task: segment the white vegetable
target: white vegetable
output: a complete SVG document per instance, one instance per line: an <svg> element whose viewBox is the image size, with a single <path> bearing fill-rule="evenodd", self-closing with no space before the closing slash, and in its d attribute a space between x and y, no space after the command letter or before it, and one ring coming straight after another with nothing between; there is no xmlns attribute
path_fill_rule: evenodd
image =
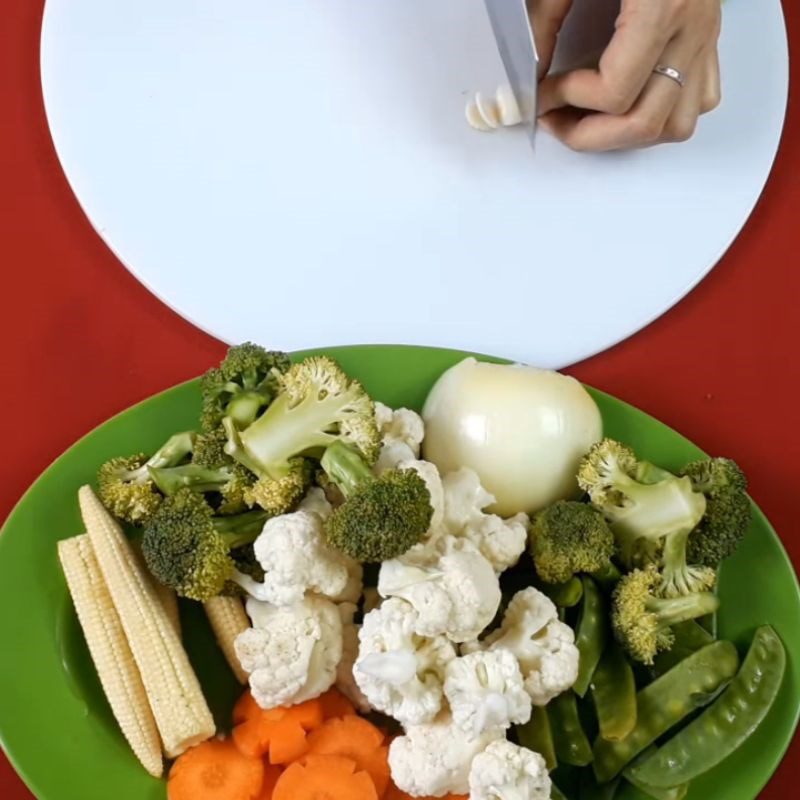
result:
<svg viewBox="0 0 800 800"><path fill-rule="evenodd" d="M550 800L552 786L544 759L539 753L520 747L508 741L498 741L490 743L485 750L473 759L469 775L469 800Z"/></svg>
<svg viewBox="0 0 800 800"><path fill-rule="evenodd" d="M254 626L238 636L235 641L236 654L242 666L249 675L249 681L253 696L259 706L266 709L300 703L324 693L335 681L337 667L342 657L342 624L339 611L333 603L320 597L310 596L291 606L278 607L252 599L247 599L246 608Z"/></svg>
<svg viewBox="0 0 800 800"><path fill-rule="evenodd" d="M500 628L487 636L480 646L488 650L507 649L516 656L524 677L524 686L535 706L544 706L559 694L571 687L577 678L579 653L574 643L574 634L571 628L558 620L556 607L548 597L534 588L528 588L517 593L509 603Z"/></svg>
<svg viewBox="0 0 800 800"><path fill-rule="evenodd" d="M300 601L307 592L338 598L352 586L354 567L352 561L326 544L322 520L318 513L301 510L269 519L254 544L255 556L265 571L263 584L242 575L235 575L235 579L253 598L276 605L291 605Z"/></svg>
<svg viewBox="0 0 800 800"><path fill-rule="evenodd" d="M404 557L383 562L379 573L378 590L382 597L399 597L410 603L418 613L415 631L422 636L446 635L453 642L464 642L476 638L494 618L501 600L499 582L492 566L470 541L445 535L438 543L438 553L428 562L415 559L420 552L411 552L408 560Z"/></svg>
<svg viewBox="0 0 800 800"><path fill-rule="evenodd" d="M327 596L332 600L337 603L358 604L363 591L363 566L357 560L341 555L342 559L346 566L348 575L347 582L341 592Z"/></svg>
<svg viewBox="0 0 800 800"><path fill-rule="evenodd" d="M420 447L425 434L424 423L419 414L406 408L401 408L394 410L381 403L375 403L376 421L384 443L402 442L412 450L414 459L419 457Z"/></svg>
<svg viewBox="0 0 800 800"><path fill-rule="evenodd" d="M465 794L469 792L469 774L473 759L493 741L504 735L496 729L475 738L453 724L449 714L443 713L434 722L408 727L404 736L394 739L389 748L389 762L394 783L403 791L413 796L426 796L439 797L448 793Z"/></svg>
<svg viewBox="0 0 800 800"><path fill-rule="evenodd" d="M325 494L324 490L315 486L310 489L303 500L300 503L297 510L316 513L320 517L323 522L326 522L332 513L333 509Z"/></svg>
<svg viewBox="0 0 800 800"><path fill-rule="evenodd" d="M524 688L522 674L516 658L509 650L502 650L478 652L455 659L448 664L445 675L444 692L449 704L455 724L475 736L493 728L504 730L514 724L522 724L528 721L531 715L531 700Z"/></svg>
<svg viewBox="0 0 800 800"><path fill-rule="evenodd" d="M476 471L483 486L498 499L491 511L502 516L539 510L558 499L571 497L577 493L576 473L579 460L602 435L602 422L598 408L584 388L574 379L555 372L519 365L495 365L468 358L445 372L430 392L423 411L425 426L424 458L435 463L443 475L465 466Z"/></svg>
<svg viewBox="0 0 800 800"><path fill-rule="evenodd" d="M451 534L469 539L492 564L496 572L501 573L517 563L526 546L529 522L527 515L520 513L505 521L497 515L484 513L483 509L495 502L495 498L482 487L477 474L472 469L462 468L443 477L442 482L444 502L443 527Z"/></svg>
<svg viewBox="0 0 800 800"><path fill-rule="evenodd" d="M444 517L444 493L442 481L437 466L430 462L413 459L400 462L396 468L403 470L413 470L422 478L430 495L430 501L433 511L430 526L430 531L435 532L440 528Z"/></svg>
<svg viewBox="0 0 800 800"><path fill-rule="evenodd" d="M390 599L365 616L359 635L360 643L358 657L353 672L356 683L372 706L405 724L416 724L432 720L440 710L442 701L442 686L446 665L456 657L454 646L444 637L425 638L416 634L417 613L412 606L400 599Z"/></svg>
<svg viewBox="0 0 800 800"><path fill-rule="evenodd" d="M339 604L339 610L342 623L342 658L338 666L336 674L336 686L354 705L360 712L367 713L372 710L372 706L360 690L355 680L353 672L354 665L358 655L360 626L354 624L353 617L357 610L357 606L353 603L346 603Z"/></svg>
<svg viewBox="0 0 800 800"><path fill-rule="evenodd" d="M383 443L378 459L373 468L374 474L379 475L387 470L395 468L402 462L414 460L417 456L412 449L406 443L399 441L393 441Z"/></svg>

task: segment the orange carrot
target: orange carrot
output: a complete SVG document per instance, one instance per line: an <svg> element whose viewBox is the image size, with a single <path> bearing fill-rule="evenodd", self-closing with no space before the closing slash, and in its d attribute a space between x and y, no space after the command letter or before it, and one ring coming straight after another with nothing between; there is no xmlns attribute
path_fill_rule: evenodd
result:
<svg viewBox="0 0 800 800"><path fill-rule="evenodd" d="M251 719L260 715L262 710L258 705L249 690L246 690L241 696L237 702L233 711L233 720L234 724L238 724L247 720Z"/></svg>
<svg viewBox="0 0 800 800"><path fill-rule="evenodd" d="M373 780L378 796L382 797L389 783L388 748L383 745L384 733L368 721L358 716L347 716L341 718L328 720L308 736L308 753L313 754L342 756L354 761L359 769L367 772Z"/></svg>
<svg viewBox="0 0 800 800"><path fill-rule="evenodd" d="M262 788L257 800L272 800L274 789L283 771L282 767L278 765L271 765L265 762L264 769L264 775Z"/></svg>
<svg viewBox="0 0 800 800"><path fill-rule="evenodd" d="M271 800L377 800L378 796L371 778L366 772L357 771L355 762L349 759L336 756L308 755L303 761L292 764L283 772L276 785Z"/></svg>
<svg viewBox="0 0 800 800"><path fill-rule="evenodd" d="M427 797L413 797L404 792L391 783L383 800L468 800L468 795L462 795L448 794L442 797L437 798Z"/></svg>
<svg viewBox="0 0 800 800"><path fill-rule="evenodd" d="M174 763L170 771L168 782L168 800L257 800L263 783L264 767L261 759L248 757L239 752L230 740L210 739L185 752Z"/></svg>
<svg viewBox="0 0 800 800"><path fill-rule="evenodd" d="M318 698L322 706L324 720L334 718L355 715L356 711L351 701L335 688L332 688Z"/></svg>
<svg viewBox="0 0 800 800"><path fill-rule="evenodd" d="M313 700L291 707L266 710L260 709L256 713L248 701L243 698L237 706L234 718L244 719L233 730L233 740L242 753L249 756L258 757L268 753L270 764L287 764L302 756L308 749L306 738L307 732L322 724L322 707L318 700Z"/></svg>

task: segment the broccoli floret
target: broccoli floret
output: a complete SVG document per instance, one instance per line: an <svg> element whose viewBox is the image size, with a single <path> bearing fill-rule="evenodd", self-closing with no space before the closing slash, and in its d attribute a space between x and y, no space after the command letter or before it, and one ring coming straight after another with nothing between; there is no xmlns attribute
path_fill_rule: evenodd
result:
<svg viewBox="0 0 800 800"><path fill-rule="evenodd" d="M326 450L321 461L322 467L344 496L344 503L334 510L327 524L327 537L331 545L360 562L379 562L399 556L422 539L428 531L433 513L430 494L424 481L416 471L391 469L376 477L360 454L338 441Z"/></svg>
<svg viewBox="0 0 800 800"><path fill-rule="evenodd" d="M236 565L231 556L231 551L251 543L259 534L268 516L265 512L249 512L235 516L217 517L202 495L187 489L182 489L164 500L145 526L142 541L142 550L146 564L155 578L181 595L195 600L204 601L222 592Z"/></svg>
<svg viewBox="0 0 800 800"><path fill-rule="evenodd" d="M717 576L711 568L687 564L687 543L690 535L705 514L706 502L704 494L694 491L690 478L670 475L664 479L645 484L636 479L638 464L636 456L631 449L613 440L607 439L593 446L580 464L577 483L589 494L592 503L608 518L615 537L619 558L629 567L638 558L647 562L659 560L662 567L662 592L669 595L689 594L711 588Z"/></svg>
<svg viewBox="0 0 800 800"><path fill-rule="evenodd" d="M611 619L616 638L634 660L650 665L658 652L670 649L675 640L671 627L676 624L712 613L719 607L719 599L712 592L699 592L678 597L666 598L658 596L661 578L654 564L642 569L638 569L622 577L613 593Z"/></svg>
<svg viewBox="0 0 800 800"><path fill-rule="evenodd" d="M694 490L703 494L706 499L706 511L696 530L689 538L687 549L688 558L693 562L710 567L716 567L725 559L732 555L748 530L752 515L751 504L747 493L747 481L742 471L734 461L726 458L715 458L696 461L686 465L680 473L691 480Z"/></svg>
<svg viewBox="0 0 800 800"><path fill-rule="evenodd" d="M224 450L259 479L244 495L248 503L259 505L272 513L283 513L292 509L303 496L313 477L313 466L307 458L320 458L325 449L335 442L342 442L356 448L369 463L374 463L380 448L380 436L375 419L374 404L358 382L350 379L333 360L325 357L313 357L293 366L284 374L277 374L278 393L263 413L249 426L240 431L232 417L225 417L223 424L228 439Z"/></svg>
<svg viewBox="0 0 800 800"><path fill-rule="evenodd" d="M269 351L250 342L231 347L219 367L210 369L201 380L201 389L203 400L201 423L204 431L212 431L217 428L225 417L230 417L238 428L245 427L255 419L261 410L269 404L277 391L277 375L286 372L290 366L289 357L283 352Z"/></svg>
<svg viewBox="0 0 800 800"><path fill-rule="evenodd" d="M97 475L98 493L100 500L113 515L129 523L140 524L154 513L160 504L162 497L149 472L150 468L162 468L179 464L191 454L195 439L194 432L183 432L172 436L155 454L148 458L146 454L112 458L100 467Z"/></svg>
<svg viewBox="0 0 800 800"><path fill-rule="evenodd" d="M154 483L164 495L172 495L182 488L187 488L199 493L206 494L213 493L210 501L217 514L236 514L245 511L248 506L245 500L246 495L256 480L255 476L225 453L224 448L226 437L221 427L214 431L196 437L192 463L175 467L156 468L151 466L148 470Z"/></svg>
<svg viewBox="0 0 800 800"><path fill-rule="evenodd" d="M558 501L535 515L530 535L530 549L537 572L543 581L550 583L565 583L577 573L593 573L609 567L615 547L614 537L602 513L586 503L571 501Z"/></svg>

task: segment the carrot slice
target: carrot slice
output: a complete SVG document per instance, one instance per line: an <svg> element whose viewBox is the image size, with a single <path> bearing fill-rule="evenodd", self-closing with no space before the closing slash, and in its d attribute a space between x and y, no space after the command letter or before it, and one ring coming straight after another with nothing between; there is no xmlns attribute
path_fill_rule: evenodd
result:
<svg viewBox="0 0 800 800"><path fill-rule="evenodd" d="M323 716L325 720L355 715L356 711L351 701L335 688L332 688L322 695L318 699L322 706Z"/></svg>
<svg viewBox="0 0 800 800"><path fill-rule="evenodd" d="M383 800L468 800L468 795L462 795L448 794L442 797L437 798L427 797L413 797L404 792L391 783Z"/></svg>
<svg viewBox="0 0 800 800"><path fill-rule="evenodd" d="M347 716L328 720L308 736L308 754L337 755L352 759L360 770L366 771L373 780L378 796L382 797L388 786L390 779L390 772L388 762L388 748L383 745L384 735L382 731L368 721L358 716Z"/></svg>
<svg viewBox="0 0 800 800"><path fill-rule="evenodd" d="M294 763L285 770L279 779L273 793L272 800L377 800L378 797L372 780L366 772L356 771L356 765L352 760L335 756L308 755L302 762Z"/></svg>
<svg viewBox="0 0 800 800"><path fill-rule="evenodd" d="M282 767L278 765L272 765L265 762L264 769L264 775L262 788L257 800L272 800L275 786L283 771Z"/></svg>
<svg viewBox="0 0 800 800"><path fill-rule="evenodd" d="M247 690L241 696L234 707L233 714L233 721L235 725L245 721L259 716L263 710L259 707L249 690Z"/></svg>
<svg viewBox="0 0 800 800"><path fill-rule="evenodd" d="M306 738L308 732L322 723L322 706L316 699L291 707L266 710L260 709L256 715L247 701L242 700L238 715L248 715L233 730L233 740L243 754L254 757L259 757L268 753L270 764L287 764L302 756L308 749Z"/></svg>
<svg viewBox="0 0 800 800"><path fill-rule="evenodd" d="M261 759L248 757L239 752L230 740L210 739L185 752L174 763L170 771L167 788L168 800L256 800L263 784L264 766Z"/></svg>

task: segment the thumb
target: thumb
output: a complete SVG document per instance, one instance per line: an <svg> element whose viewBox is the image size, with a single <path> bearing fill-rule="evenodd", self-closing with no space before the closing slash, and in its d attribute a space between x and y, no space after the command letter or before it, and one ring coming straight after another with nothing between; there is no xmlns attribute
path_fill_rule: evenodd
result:
<svg viewBox="0 0 800 800"><path fill-rule="evenodd" d="M573 0L527 0L528 11L540 60L540 79L548 72L552 61L558 35L564 21L572 5Z"/></svg>

